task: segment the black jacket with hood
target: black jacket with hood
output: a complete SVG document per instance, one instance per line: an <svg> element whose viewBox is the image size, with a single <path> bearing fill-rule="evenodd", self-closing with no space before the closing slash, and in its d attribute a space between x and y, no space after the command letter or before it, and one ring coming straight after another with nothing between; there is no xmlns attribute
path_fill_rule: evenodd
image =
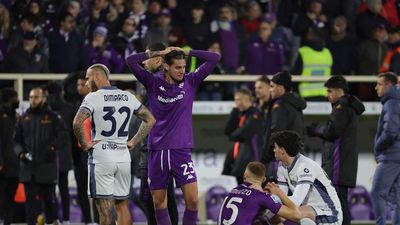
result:
<svg viewBox="0 0 400 225"><path fill-rule="evenodd" d="M271 162L275 159L273 150L272 145L270 142L270 137L273 132L288 130L296 131L302 138L304 126L303 123L303 115L302 111L306 108L306 101L297 94L292 92L288 92L273 101L272 108L270 111L271 117L270 115L271 120L270 127L265 129L265 141L264 139L262 162L267 163Z"/></svg>
<svg viewBox="0 0 400 225"><path fill-rule="evenodd" d="M324 125L314 125L314 135L323 139L322 160L322 167L335 185L354 187L356 183L357 170L358 166L357 137L357 132L359 117L365 110L364 106L360 100L351 95L343 95L336 103L332 104L332 111L326 124Z"/></svg>

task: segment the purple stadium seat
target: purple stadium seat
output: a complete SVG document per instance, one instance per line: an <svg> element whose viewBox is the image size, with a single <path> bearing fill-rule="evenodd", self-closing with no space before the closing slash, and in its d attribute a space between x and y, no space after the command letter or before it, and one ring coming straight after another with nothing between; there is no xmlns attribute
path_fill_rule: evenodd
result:
<svg viewBox="0 0 400 225"><path fill-rule="evenodd" d="M209 189L207 193L206 200L206 204L207 220L217 221L218 219L218 215L223 202L228 193L226 189L224 187L220 186L214 186Z"/></svg>
<svg viewBox="0 0 400 225"><path fill-rule="evenodd" d="M132 222L147 222L147 221L146 217L144 213L134 202L135 201L130 200L129 202L129 206L131 213L132 218ZM132 192L133 191L135 195L139 195L140 191L140 188L133 188Z"/></svg>
<svg viewBox="0 0 400 225"><path fill-rule="evenodd" d="M372 203L370 195L364 186L357 186L354 188L349 190L348 199L349 207L351 214L353 220L370 220L374 219Z"/></svg>
<svg viewBox="0 0 400 225"><path fill-rule="evenodd" d="M176 188L175 191L175 196L177 207L178 212L179 216L179 221L182 222L183 217L185 209L185 203L184 199L183 194L180 188Z"/></svg>

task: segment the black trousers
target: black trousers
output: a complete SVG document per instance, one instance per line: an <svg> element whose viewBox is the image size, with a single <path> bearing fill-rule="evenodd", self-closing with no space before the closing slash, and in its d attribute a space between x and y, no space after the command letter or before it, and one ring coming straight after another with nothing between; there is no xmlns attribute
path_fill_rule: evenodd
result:
<svg viewBox="0 0 400 225"><path fill-rule="evenodd" d="M147 170L142 169L140 172L141 176L140 197L142 202L143 202L148 225L157 225L157 223L155 217L155 211L151 194L148 184L147 179L148 181ZM177 207L175 199L174 183L170 180L169 185L167 191L167 198L168 202L167 204L168 210L172 225L177 225L179 220Z"/></svg>
<svg viewBox="0 0 400 225"><path fill-rule="evenodd" d="M347 186L335 186L342 208L343 214L343 221L342 225L350 225L351 223L351 215L348 204L348 193L349 187Z"/></svg>
<svg viewBox="0 0 400 225"><path fill-rule="evenodd" d="M69 221L70 213L70 198L68 184L68 171L60 171L59 174L59 181L58 185L60 193L62 209L62 218L59 219L62 221Z"/></svg>
<svg viewBox="0 0 400 225"><path fill-rule="evenodd" d="M94 218L92 221L90 203L87 190L88 190L88 176L87 157L87 153L83 152L79 152L75 154L79 154L74 163L74 173L76 181L77 186L78 200L79 205L80 205L83 217L83 221L82 222L86 223L99 222L99 218L97 209L94 203L93 202Z"/></svg>
<svg viewBox="0 0 400 225"><path fill-rule="evenodd" d="M12 223L13 222L14 202L14 198L18 185L18 178L17 178L0 177L0 218L3 218L4 222L4 225L8 225Z"/></svg>
<svg viewBox="0 0 400 225"><path fill-rule="evenodd" d="M26 199L26 211L27 223L30 225L35 225L36 223L38 207L37 201L37 197L39 197L43 200L44 204L45 213L46 219L47 224L53 223L57 218L57 214L56 210L57 208L55 192L55 184L46 184L24 183Z"/></svg>

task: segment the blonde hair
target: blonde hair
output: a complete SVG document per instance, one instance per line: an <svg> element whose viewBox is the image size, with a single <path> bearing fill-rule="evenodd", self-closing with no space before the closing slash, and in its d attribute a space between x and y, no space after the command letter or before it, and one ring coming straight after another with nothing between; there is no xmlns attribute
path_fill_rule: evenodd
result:
<svg viewBox="0 0 400 225"><path fill-rule="evenodd" d="M8 39L10 34L10 14L8 10L4 5L0 3L0 8L3 8L3 12L4 13L0 14L0 22L1 32L5 39Z"/></svg>

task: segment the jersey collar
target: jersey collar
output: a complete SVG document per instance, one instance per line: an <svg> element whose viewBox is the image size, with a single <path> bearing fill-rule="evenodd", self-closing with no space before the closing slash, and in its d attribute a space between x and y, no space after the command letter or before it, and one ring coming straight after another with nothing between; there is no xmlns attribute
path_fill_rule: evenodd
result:
<svg viewBox="0 0 400 225"><path fill-rule="evenodd" d="M115 90L118 88L114 86L105 86L99 89L106 90Z"/></svg>
<svg viewBox="0 0 400 225"><path fill-rule="evenodd" d="M292 170L296 163L299 158L300 158L301 154L300 153L296 155L291 165L289 166L288 171L289 172Z"/></svg>

